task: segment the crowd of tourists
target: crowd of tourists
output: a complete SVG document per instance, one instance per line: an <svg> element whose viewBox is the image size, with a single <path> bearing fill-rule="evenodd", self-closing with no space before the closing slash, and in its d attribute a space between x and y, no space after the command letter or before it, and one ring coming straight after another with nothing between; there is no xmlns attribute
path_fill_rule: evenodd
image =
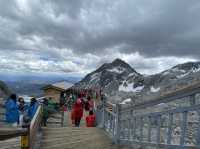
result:
<svg viewBox="0 0 200 149"><path fill-rule="evenodd" d="M81 92L78 96L71 94L66 99L62 100L62 104L61 106L63 111L71 111L71 120L72 124L76 127L79 127L80 125L81 120L83 119L84 111L86 116L85 118L86 126L89 127L95 127L96 119L94 112L95 103L91 96L91 95L86 94ZM24 117L28 118L30 120L33 118L36 112L39 105L39 102L35 99L37 98L32 97L29 104L25 102L23 97L18 98L16 94L11 94L9 98L7 99L5 103L6 113L5 115L6 121L10 126L21 126L23 125ZM59 110L59 105L57 105L53 102L52 98L45 98L42 100L43 108L43 126L47 126L47 121L51 113L53 113Z"/></svg>
<svg viewBox="0 0 200 149"><path fill-rule="evenodd" d="M29 104L25 103L24 98L22 97L17 98L17 95L15 94L11 94L9 98L6 100L5 105L6 110L5 117L6 122L11 126L21 126L23 122L23 117L26 116L31 120L34 116L35 112L37 111L38 103L35 97L31 98L30 102Z"/></svg>
<svg viewBox="0 0 200 149"><path fill-rule="evenodd" d="M87 96L83 94L79 94L77 99L74 105L73 106L71 113L71 117L72 123L75 127L79 127L80 125L81 120L83 117L84 109L86 114L87 115L85 120L86 122L86 126L89 127L94 127L95 125L96 118L94 112L94 107L95 107L93 99L91 99L91 96Z"/></svg>

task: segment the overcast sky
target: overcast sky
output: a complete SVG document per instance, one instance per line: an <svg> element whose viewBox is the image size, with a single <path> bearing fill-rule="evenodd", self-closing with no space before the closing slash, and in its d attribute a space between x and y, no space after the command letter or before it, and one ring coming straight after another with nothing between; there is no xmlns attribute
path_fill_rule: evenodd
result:
<svg viewBox="0 0 200 149"><path fill-rule="evenodd" d="M198 61L200 57L200 0L0 0L0 72L10 72L14 71L21 72L49 72L77 74L83 75L95 69L105 62L110 62L116 58L120 58L126 61L140 73L150 74L160 72L177 64L189 61Z"/></svg>

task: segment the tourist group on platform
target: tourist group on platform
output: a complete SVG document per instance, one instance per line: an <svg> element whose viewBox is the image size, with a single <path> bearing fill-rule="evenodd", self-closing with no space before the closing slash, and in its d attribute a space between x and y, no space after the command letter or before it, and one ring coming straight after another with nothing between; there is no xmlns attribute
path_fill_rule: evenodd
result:
<svg viewBox="0 0 200 149"><path fill-rule="evenodd" d="M25 102L23 97L18 98L16 94L11 94L9 98L6 100L5 105L6 110L5 117L6 123L11 126L18 127L22 126L25 117L29 120L33 119L39 105L40 104L44 105L43 106L43 120L42 122L43 126L47 126L47 121L51 114L61 111L64 113L71 113L70 118L71 116L71 122L73 126L78 127L80 126L80 123L83 118L84 112L86 116L85 118L86 126L89 127L95 127L96 123L96 118L94 112L95 103L91 96L85 93L79 93L78 96L70 94L69 96L61 99L62 102L59 104L55 103L51 97L47 98L43 98L43 99L38 101L34 97L30 99L30 103ZM66 121L69 115L65 114L64 115Z"/></svg>
<svg viewBox="0 0 200 149"><path fill-rule="evenodd" d="M30 103L28 104L26 104L23 97L19 97L18 99L16 94L11 94L9 98L6 100L5 105L6 110L5 117L7 124L9 124L11 126L22 126L24 116L28 117L30 120L34 117L35 113L36 112L38 107L38 103L35 97L31 98Z"/></svg>

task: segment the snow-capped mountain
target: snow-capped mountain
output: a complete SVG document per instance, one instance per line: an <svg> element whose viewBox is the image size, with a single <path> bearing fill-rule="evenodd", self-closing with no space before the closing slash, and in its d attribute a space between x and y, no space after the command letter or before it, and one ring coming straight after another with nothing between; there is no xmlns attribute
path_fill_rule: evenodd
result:
<svg viewBox="0 0 200 149"><path fill-rule="evenodd" d="M189 79L192 81L194 79L198 77L199 77L200 67L200 62L187 62L189 63L180 64L158 74L153 75L148 77L147 78L151 80L152 84L152 86L156 86L157 88L161 88L170 87L170 85L175 84L181 83L182 84Z"/></svg>
<svg viewBox="0 0 200 149"><path fill-rule="evenodd" d="M110 63L106 63L93 72L89 74L82 80L74 86L81 88L91 88L102 89L107 93L111 93L118 90L120 85L123 84L124 80L125 80L130 77L134 78L138 78L143 76L142 75L135 71L130 65L119 59L115 59L114 61Z"/></svg>
<svg viewBox="0 0 200 149"><path fill-rule="evenodd" d="M101 89L107 94L111 96L119 96L125 99L132 97L138 96L142 96L142 98L149 97L156 95L161 94L167 90L172 90L179 85L182 86L187 83L189 78L191 80L200 77L200 62L191 62L180 64L160 73L152 75L143 75L134 70L130 65L119 59L115 59L112 63L108 63L104 64L96 70L88 75L82 80L75 85L75 87L84 88L94 88Z"/></svg>

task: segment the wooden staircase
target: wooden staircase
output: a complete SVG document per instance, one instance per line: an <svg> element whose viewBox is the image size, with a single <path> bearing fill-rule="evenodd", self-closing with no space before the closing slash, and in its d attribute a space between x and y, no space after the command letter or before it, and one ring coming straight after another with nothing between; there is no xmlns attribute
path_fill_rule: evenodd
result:
<svg viewBox="0 0 200 149"><path fill-rule="evenodd" d="M72 127L65 127L61 128L44 128L42 129L43 133L43 137L41 142L41 149L119 149L119 146L115 145L112 141L105 133L105 132L98 128L90 128L82 127L78 128Z"/></svg>
<svg viewBox="0 0 200 149"><path fill-rule="evenodd" d="M67 127L58 127L58 125L57 124L55 128L53 125L53 121L54 123L58 117L60 117L61 116L57 115L52 116L52 119L49 119L47 126L42 128L42 134L43 134L41 142L41 149L122 149L122 147L118 147L120 146L114 144L113 142L102 129L96 127L90 128L85 127L85 113L81 122L81 127L77 128L72 126L70 118L70 113L68 113L67 116Z"/></svg>
<svg viewBox="0 0 200 149"><path fill-rule="evenodd" d="M20 149L20 137L18 137L16 138L10 139L2 141L0 141L0 149Z"/></svg>

